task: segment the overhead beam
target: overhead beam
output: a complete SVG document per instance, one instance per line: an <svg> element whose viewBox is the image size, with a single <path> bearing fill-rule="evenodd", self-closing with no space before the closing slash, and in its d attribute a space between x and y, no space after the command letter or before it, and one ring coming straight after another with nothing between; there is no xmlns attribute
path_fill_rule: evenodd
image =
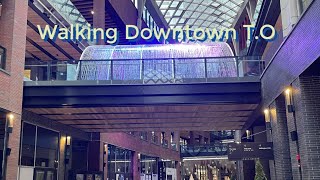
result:
<svg viewBox="0 0 320 180"><path fill-rule="evenodd" d="M241 129L242 126L239 126L235 125L233 126L223 126L211 127L205 126L199 127L195 126L181 127L171 127L165 128L161 127L143 128L123 128L115 129L117 128L109 129L101 128L83 129L84 131L89 132L129 132L142 131L146 131L150 132L153 131L157 132L168 131L218 131L234 129L233 130Z"/></svg>

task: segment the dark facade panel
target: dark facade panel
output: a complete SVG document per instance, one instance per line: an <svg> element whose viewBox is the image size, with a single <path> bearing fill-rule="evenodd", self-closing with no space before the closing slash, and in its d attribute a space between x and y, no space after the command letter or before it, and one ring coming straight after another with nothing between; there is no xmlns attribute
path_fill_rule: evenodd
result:
<svg viewBox="0 0 320 180"><path fill-rule="evenodd" d="M243 83L215 83L193 84L155 85L113 85L79 86L73 86L63 85L56 86L52 85L46 86L24 86L24 107L64 107L62 106L77 107L114 106L129 105L164 104L257 104L261 101L260 86L260 82Z"/></svg>
<svg viewBox="0 0 320 180"><path fill-rule="evenodd" d="M281 94L288 85L289 85L320 56L320 31L319 27L320 21L319 15L320 9L320 1L313 1L309 8L303 16L292 32L283 43L282 45L272 60L262 76L261 80L263 99L263 103L268 106L273 100Z"/></svg>

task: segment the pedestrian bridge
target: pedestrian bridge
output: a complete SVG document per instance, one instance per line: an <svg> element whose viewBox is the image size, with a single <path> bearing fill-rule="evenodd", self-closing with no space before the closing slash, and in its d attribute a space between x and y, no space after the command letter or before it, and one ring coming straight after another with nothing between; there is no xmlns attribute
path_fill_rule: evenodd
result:
<svg viewBox="0 0 320 180"><path fill-rule="evenodd" d="M180 146L180 154L182 158L189 159L195 158L196 159L200 157L203 158L208 158L212 157L219 158L224 159L222 158L227 158L228 152L228 144L216 143L214 144L195 145L188 145Z"/></svg>
<svg viewBox="0 0 320 180"><path fill-rule="evenodd" d="M229 47L224 44L204 45L178 45L128 46L94 46L85 50L80 60L60 61L36 61L25 65L24 101L23 105L25 109L65 124L91 132L147 131L180 130L205 130L209 131L218 130L229 130L242 129L259 106L261 100L260 81L259 77L264 67L263 61L256 57L234 57Z"/></svg>

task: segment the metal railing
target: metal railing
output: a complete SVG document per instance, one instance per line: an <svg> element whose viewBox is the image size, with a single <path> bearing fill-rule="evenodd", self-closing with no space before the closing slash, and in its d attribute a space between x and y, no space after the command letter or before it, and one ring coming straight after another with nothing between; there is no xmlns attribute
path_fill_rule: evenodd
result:
<svg viewBox="0 0 320 180"><path fill-rule="evenodd" d="M211 132L211 138L215 140L219 140L230 139L234 139L234 136L235 132L230 130L231 131L217 131Z"/></svg>
<svg viewBox="0 0 320 180"><path fill-rule="evenodd" d="M227 155L228 151L228 144L216 143L214 144L196 145L184 145L180 146L180 152L182 157L187 157L204 156L223 156Z"/></svg>
<svg viewBox="0 0 320 180"><path fill-rule="evenodd" d="M99 83L114 84L159 84L182 83L186 83L209 82L221 78L233 78L237 79L249 76L260 76L264 68L264 62L258 57L208 57L206 58L179 58L145 59L131 59L121 60L117 59L113 60L82 60L62 61L38 62L25 65L25 70L26 80L33 81L99 81Z"/></svg>

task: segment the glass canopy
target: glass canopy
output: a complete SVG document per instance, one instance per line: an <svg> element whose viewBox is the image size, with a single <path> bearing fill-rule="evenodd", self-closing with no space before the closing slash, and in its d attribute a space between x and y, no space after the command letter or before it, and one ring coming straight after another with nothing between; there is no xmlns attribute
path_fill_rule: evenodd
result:
<svg viewBox="0 0 320 180"><path fill-rule="evenodd" d="M166 20L171 28L183 28L183 26L188 25L192 28L218 28L216 29L230 28L234 22L238 13L241 9L244 4L244 0L156 0L157 3Z"/></svg>

